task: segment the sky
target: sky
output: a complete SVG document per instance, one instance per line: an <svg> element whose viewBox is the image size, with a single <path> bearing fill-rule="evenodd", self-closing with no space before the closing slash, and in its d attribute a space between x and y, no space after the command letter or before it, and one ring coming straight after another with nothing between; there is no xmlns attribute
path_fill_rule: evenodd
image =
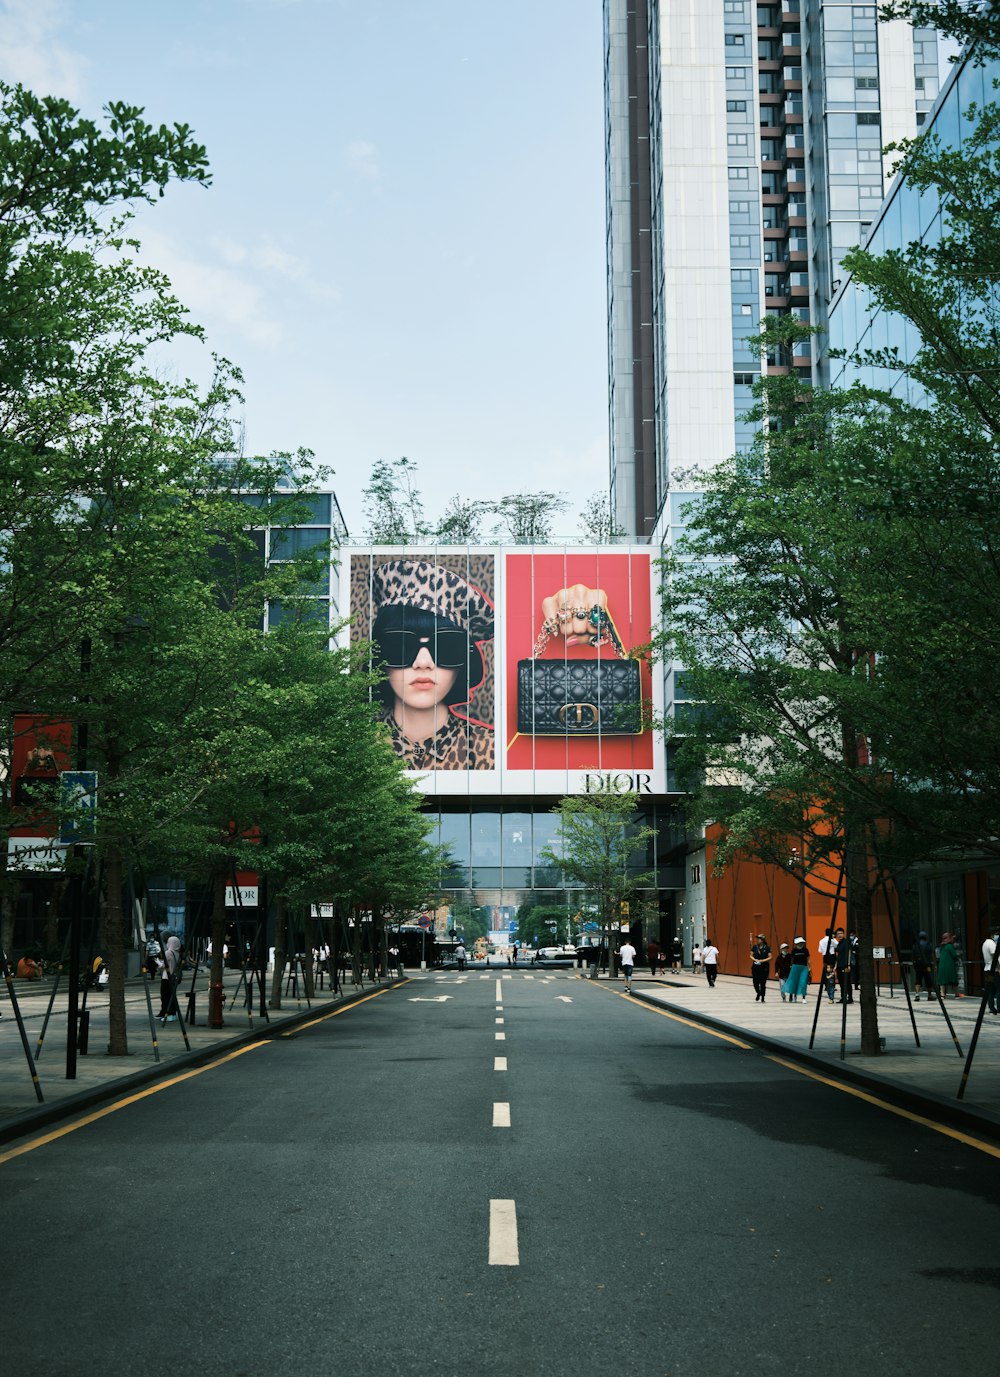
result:
<svg viewBox="0 0 1000 1377"><path fill-rule="evenodd" d="M363 491L375 460L409 457L430 518L439 517L452 494L486 499L542 489L561 492L570 502L557 535L573 535L577 513L608 481L602 18L598 0L0 0L0 78L68 99L93 118L110 99L141 105L153 123L187 123L208 149L212 187L172 186L163 200L137 214L136 231L148 258L169 275L176 293L206 330L206 344L185 343L171 362L177 371L207 382L214 350L244 371L246 449L257 454L308 448L335 472L332 481L353 540L364 538Z"/></svg>

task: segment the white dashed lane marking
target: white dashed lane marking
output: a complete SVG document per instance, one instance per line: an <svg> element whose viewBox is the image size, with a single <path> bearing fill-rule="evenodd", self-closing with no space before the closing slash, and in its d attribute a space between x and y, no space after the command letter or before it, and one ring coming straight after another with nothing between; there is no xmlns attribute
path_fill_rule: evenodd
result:
<svg viewBox="0 0 1000 1377"><path fill-rule="evenodd" d="M494 1102L493 1107L493 1127L498 1128L509 1128L511 1124L510 1106L509 1102Z"/></svg>
<svg viewBox="0 0 1000 1377"><path fill-rule="evenodd" d="M519 1266L519 1261L516 1210L515 1200L492 1199L490 1204L489 1253L489 1265L508 1266Z"/></svg>

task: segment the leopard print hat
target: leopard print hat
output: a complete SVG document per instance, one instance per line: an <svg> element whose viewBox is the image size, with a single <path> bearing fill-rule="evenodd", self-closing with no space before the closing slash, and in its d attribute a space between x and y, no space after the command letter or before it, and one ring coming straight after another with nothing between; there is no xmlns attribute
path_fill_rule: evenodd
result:
<svg viewBox="0 0 1000 1377"><path fill-rule="evenodd" d="M423 560L398 559L380 565L374 568L372 586L375 607L404 606L419 608L447 619L467 632L473 643L491 639L494 634L494 608L489 599L477 588L449 569Z"/></svg>

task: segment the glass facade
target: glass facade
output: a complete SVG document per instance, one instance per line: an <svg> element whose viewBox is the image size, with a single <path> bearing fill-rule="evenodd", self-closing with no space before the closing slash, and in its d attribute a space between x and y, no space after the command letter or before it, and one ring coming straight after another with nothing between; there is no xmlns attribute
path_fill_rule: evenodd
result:
<svg viewBox="0 0 1000 1377"><path fill-rule="evenodd" d="M518 907L530 901L569 904L571 916L588 907L588 892L564 879L559 867L543 854L549 848L558 852L558 800L537 798L526 800L483 800L482 806L447 807L444 803L429 802L426 810L434 825L428 841L445 849L448 858L440 874L442 901L454 909L466 905L493 910L493 923L507 927ZM651 873L655 881L647 893L647 936L671 915L672 893L684 886L684 832L677 805L664 798L644 802L635 826L655 829L653 840L630 857L630 871L635 875Z"/></svg>
<svg viewBox="0 0 1000 1377"><path fill-rule="evenodd" d="M912 360L920 344L914 326L891 313L872 308L864 290L850 279L845 281L829 311L829 347L851 353L873 349L896 348L902 361ZM941 206L934 190L921 191L899 178L875 219L866 246L875 254L919 240L932 243L941 231ZM1000 79L1000 62L992 59L979 67L968 61L954 67L926 126L945 146L959 148L968 125L971 107L979 108L996 98L994 82ZM922 400L916 384L901 371L859 365L850 358L831 359L825 353L822 372L831 385L845 387L857 380L896 392L914 402Z"/></svg>

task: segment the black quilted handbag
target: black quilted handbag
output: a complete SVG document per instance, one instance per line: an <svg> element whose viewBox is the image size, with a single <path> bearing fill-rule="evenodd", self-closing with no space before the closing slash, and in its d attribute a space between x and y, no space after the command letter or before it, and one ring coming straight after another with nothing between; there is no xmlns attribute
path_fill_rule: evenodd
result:
<svg viewBox="0 0 1000 1377"><path fill-rule="evenodd" d="M640 663L632 659L542 660L532 658L518 661L518 732L532 735L561 736L634 735L642 731Z"/></svg>

